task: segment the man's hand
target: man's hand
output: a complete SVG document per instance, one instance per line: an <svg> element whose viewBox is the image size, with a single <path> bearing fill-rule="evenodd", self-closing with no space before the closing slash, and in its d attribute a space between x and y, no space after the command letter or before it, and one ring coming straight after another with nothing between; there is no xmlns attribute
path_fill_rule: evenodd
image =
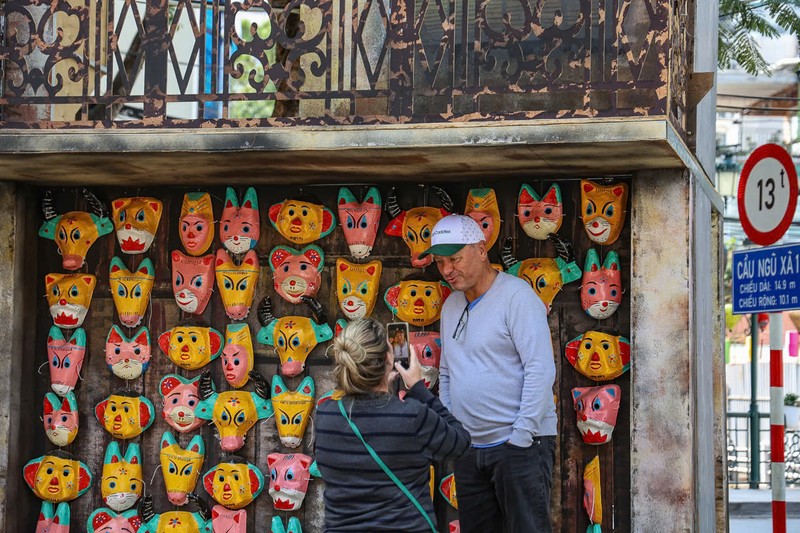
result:
<svg viewBox="0 0 800 533"><path fill-rule="evenodd" d="M401 377L407 389L409 389L418 382L422 380L422 375L421 366L416 355L413 345L409 341L408 345L409 351L409 369L404 368L400 362L395 362L394 365L395 370Z"/></svg>

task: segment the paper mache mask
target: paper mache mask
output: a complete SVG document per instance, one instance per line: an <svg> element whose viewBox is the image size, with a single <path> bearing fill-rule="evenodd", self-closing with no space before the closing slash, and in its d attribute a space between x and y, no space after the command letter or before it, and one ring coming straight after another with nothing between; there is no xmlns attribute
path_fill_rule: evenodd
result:
<svg viewBox="0 0 800 533"><path fill-rule="evenodd" d="M175 249L172 253L172 272L174 297L179 308L186 313L199 315L204 312L213 291L214 283L214 270L215 258L212 253L201 257L193 257L187 256Z"/></svg>
<svg viewBox="0 0 800 533"><path fill-rule="evenodd" d="M168 499L174 505L185 505L188 501L188 494L194 490L205 459L205 447L201 435L195 435L184 450L178 443L170 431L166 431L161 438L160 462Z"/></svg>
<svg viewBox="0 0 800 533"><path fill-rule="evenodd" d="M40 514L38 519L35 533L69 533L71 516L69 504L64 502L59 503L57 507L52 503L47 501L43 501L40 510Z"/></svg>
<svg viewBox="0 0 800 533"><path fill-rule="evenodd" d="M269 386L257 372L250 372L250 377L255 383L255 392L236 390L219 393L215 392L209 371L205 371L201 377L200 384L200 402L195 410L195 417L206 420L212 420L218 430L221 448L227 452L235 452L243 446L246 434L259 420L268 418L273 415L273 408L270 398Z"/></svg>
<svg viewBox="0 0 800 533"><path fill-rule="evenodd" d="M107 447L102 471L101 492L104 503L113 510L119 512L131 508L142 495L143 487L143 472L139 445L135 443L128 444L124 457L116 441L112 441Z"/></svg>
<svg viewBox="0 0 800 533"><path fill-rule="evenodd" d="M286 527L285 528L282 519L278 516L274 516L272 519L270 533L303 533L301 524L298 518L294 517L289 517Z"/></svg>
<svg viewBox="0 0 800 533"><path fill-rule="evenodd" d="M321 272L324 266L324 253L321 248L315 245L309 245L299 251L285 246L277 246L270 252L270 267L273 273L274 289L281 297L293 304L301 303L303 296L314 298L319 290L321 281Z"/></svg>
<svg viewBox="0 0 800 533"><path fill-rule="evenodd" d="M132 509L119 514L108 508L101 508L94 511L89 517L87 521L87 533L136 533L141 525L141 519L136 509Z"/></svg>
<svg viewBox="0 0 800 533"><path fill-rule="evenodd" d="M219 356L223 347L223 339L221 333L213 328L197 326L186 325L184 326L177 326L159 335L159 345L164 354L176 365L187 370L195 370L200 369Z"/></svg>
<svg viewBox="0 0 800 533"><path fill-rule="evenodd" d="M572 389L573 404L577 414L577 426L586 444L595 445L603 444L611 440L613 431L615 427L621 398L621 388L615 384L593 387L580 387Z"/></svg>
<svg viewBox="0 0 800 533"><path fill-rule="evenodd" d="M464 214L472 218L477 222L486 238L486 249L489 250L496 242L499 236L501 221L500 213L497 198L494 189L488 188L481 188L477 189L471 189L468 193Z"/></svg>
<svg viewBox="0 0 800 533"><path fill-rule="evenodd" d="M390 287L384 295L384 301L391 311L400 320L416 326L427 326L439 320L442 306L451 292L450 286L443 282L411 279L402 281Z"/></svg>
<svg viewBox="0 0 800 533"><path fill-rule="evenodd" d="M52 390L61 397L65 396L75 388L82 368L86 350L86 335L83 328L78 328L74 331L69 339L65 339L60 329L52 325L48 334L47 345L48 365L50 369L50 380Z"/></svg>
<svg viewBox="0 0 800 533"><path fill-rule="evenodd" d="M248 316L254 297L259 275L259 264L256 252L252 249L246 253L240 265L236 265L225 250L219 249L216 254L216 263L215 272L217 284L226 314L231 320L242 320Z"/></svg>
<svg viewBox="0 0 800 533"><path fill-rule="evenodd" d="M363 264L358 264L339 258L336 262L336 290L340 308L348 319L362 318L370 316L374 308L378 296L382 265L381 261L374 261Z"/></svg>
<svg viewBox="0 0 800 533"><path fill-rule="evenodd" d="M85 262L86 254L93 243L101 236L107 235L113 231L113 225L107 216L106 210L102 203L91 193L83 189L84 196L93 213L78 211L71 211L59 216L53 205L52 192L47 190L43 199L42 205L45 221L39 231L39 236L54 240L62 257L62 265L65 270L74 271L82 267Z"/></svg>
<svg viewBox="0 0 800 533"><path fill-rule="evenodd" d="M436 384L438 380L441 354L441 341L439 332L429 331L415 331L410 333L410 337L409 341L416 355L421 367L423 381L428 389L432 389Z"/></svg>
<svg viewBox="0 0 800 533"><path fill-rule="evenodd" d="M338 210L339 222L342 229L351 254L355 258L362 259L368 257L374 244L379 227L382 208L382 202L380 193L376 187L370 187L363 201L359 203L351 191L345 187L341 187L338 194Z"/></svg>
<svg viewBox="0 0 800 533"><path fill-rule="evenodd" d="M384 231L388 235L402 238L411 251L411 263L414 267L423 268L431 264L433 257L429 255L420 260L419 255L431 246L431 234L436 223L442 218L452 213L453 209L453 202L444 190L435 186L430 187L440 199L443 207L439 208L425 206L413 208L407 211L401 209L398 204L395 189L392 189L387 199L387 211L392 219Z"/></svg>
<svg viewBox="0 0 800 533"><path fill-rule="evenodd" d="M110 267L109 280L112 296L119 318L123 325L132 328L140 324L147 310L155 277L155 270L152 262L148 257L143 260L135 272L130 272L119 257L115 257L111 260Z"/></svg>
<svg viewBox="0 0 800 533"><path fill-rule="evenodd" d="M587 529L587 533L595 533L599 528L595 527L602 523L602 505L601 490L600 467L599 456L597 456L586 465L583 476L584 482L584 491L583 504L592 525Z"/></svg>
<svg viewBox="0 0 800 533"><path fill-rule="evenodd" d="M588 251L583 273L581 291L581 304L584 311L590 316L598 320L607 318L615 313L621 302L623 293L622 287L619 255L613 251L609 251L602 266L600 265L599 254L592 248Z"/></svg>
<svg viewBox="0 0 800 533"><path fill-rule="evenodd" d="M45 394L43 409L43 422L46 435L51 442L57 446L61 447L66 446L72 443L77 435L79 427L79 419L78 406L74 393L70 391L62 398L53 393L49 392Z"/></svg>
<svg viewBox="0 0 800 533"><path fill-rule="evenodd" d="M150 400L134 391L120 390L112 394L107 398L96 405L95 410L96 418L111 435L119 439L130 439L139 435L152 425L154 417L154 408Z"/></svg>
<svg viewBox="0 0 800 533"><path fill-rule="evenodd" d="M151 355L151 341L148 328L142 327L129 339L117 325L112 325L106 340L105 351L105 360L112 373L121 379L130 380L138 378L149 367Z"/></svg>
<svg viewBox="0 0 800 533"><path fill-rule="evenodd" d="M304 454L292 454L270 453L267 458L268 466L270 473L269 493L273 500L274 509L281 511L295 511L301 508L307 491L311 475L318 475L316 464L312 464L312 458Z"/></svg>
<svg viewBox="0 0 800 533"><path fill-rule="evenodd" d="M61 450L57 450L32 460L25 465L23 471L25 481L38 498L53 503L59 503L73 500L88 491L92 481L92 475L87 465L77 460L70 454Z"/></svg>
<svg viewBox="0 0 800 533"><path fill-rule="evenodd" d="M153 508L152 496L145 496L140 504L139 513L142 520L142 524L137 533L213 533L213 528L210 511L204 501L191 492L188 496L190 502L194 503L198 508L198 512L180 511L172 511L156 514Z"/></svg>
<svg viewBox="0 0 800 533"><path fill-rule="evenodd" d="M587 234L590 240L598 244L609 245L614 243L618 239L625 222L627 204L628 184L618 184L607 186L603 186L587 180L581 180L581 191L582 221Z"/></svg>
<svg viewBox="0 0 800 533"><path fill-rule="evenodd" d="M163 212L163 205L161 201L155 198L147 197L134 197L130 198L120 198L112 201L112 218L121 250L125 254L139 254L147 251L152 244Z"/></svg>
<svg viewBox="0 0 800 533"><path fill-rule="evenodd" d="M251 503L262 491L264 487L264 477L259 468L236 456L228 456L215 467L206 472L203 477L203 484L207 492L221 505L230 510L241 509Z"/></svg>
<svg viewBox="0 0 800 533"><path fill-rule="evenodd" d="M50 273L45 276L46 294L49 309L55 325L65 329L73 329L81 326L87 314L96 284L95 276L88 274L66 274Z"/></svg>
<svg viewBox="0 0 800 533"><path fill-rule="evenodd" d="M523 230L529 237L539 240L546 240L551 233L556 234L561 226L563 219L563 206L560 188L558 184L553 184L541 198L529 184L522 184L519 193L517 211L519 223Z"/></svg>
<svg viewBox="0 0 800 533"><path fill-rule="evenodd" d="M442 479L439 486L439 491L445 499L453 508L458 509L458 504L457 497L455 475L451 474Z"/></svg>
<svg viewBox="0 0 800 533"><path fill-rule="evenodd" d="M273 346L280 359L281 364L280 371L283 376L294 377L303 371L307 357L318 343L328 341L333 337L333 332L327 322L322 306L315 300L305 297L303 299L311 309L315 319L298 316L288 316L277 319L272 315L270 298L266 296L258 307L258 317L262 326L257 335L257 341L262 344Z"/></svg>
<svg viewBox="0 0 800 533"><path fill-rule="evenodd" d="M212 509L212 522L214 531L230 533L246 533L247 512L243 509L237 510L230 510L221 505L215 505Z"/></svg>
<svg viewBox="0 0 800 533"><path fill-rule="evenodd" d="M225 344L221 359L225 378L232 387L237 388L243 387L249 379L249 372L254 368L254 352L250 329L248 323L226 325Z"/></svg>
<svg viewBox="0 0 800 533"><path fill-rule="evenodd" d="M180 216L179 237L187 253L192 256L199 256L205 253L211 246L214 236L214 220L213 209L210 195L206 193L195 192L185 194L183 200Z"/></svg>
<svg viewBox="0 0 800 533"><path fill-rule="evenodd" d="M290 448L296 448L301 444L314 404L315 387L313 378L309 376L305 377L295 391L290 391L280 376L276 374L273 378L271 386L272 390L271 397L279 436L282 444Z"/></svg>
<svg viewBox="0 0 800 533"><path fill-rule="evenodd" d="M625 337L612 335L596 331L590 330L567 343L565 354L571 365L579 372L590 379L597 381L607 381L618 377L629 369L631 356L629 341Z"/></svg>
<svg viewBox="0 0 800 533"><path fill-rule="evenodd" d="M512 254L512 238L507 238L501 253L501 258L508 273L518 277L528 282L545 305L549 314L552 309L552 303L565 284L576 281L581 275L579 267L575 263L574 251L570 243L551 233L549 237L556 247L559 258L529 258L519 262Z"/></svg>
<svg viewBox="0 0 800 533"><path fill-rule="evenodd" d="M254 188L250 187L246 190L241 206L235 191L232 187L227 187L226 192L226 198L220 221L220 239L224 247L233 254L241 254L256 247L260 234L260 220L257 194Z"/></svg>
<svg viewBox="0 0 800 533"><path fill-rule="evenodd" d="M166 374L160 382L160 393L163 401L162 416L168 424L181 434L200 428L206 421L195 417L194 410L199 402L199 375L191 380L175 374Z"/></svg>
<svg viewBox="0 0 800 533"><path fill-rule="evenodd" d="M326 236L334 230L335 220L333 212L328 208L311 201L295 200L285 200L284 202L273 204L269 210L269 219L273 227L285 238L295 244L307 244Z"/></svg>

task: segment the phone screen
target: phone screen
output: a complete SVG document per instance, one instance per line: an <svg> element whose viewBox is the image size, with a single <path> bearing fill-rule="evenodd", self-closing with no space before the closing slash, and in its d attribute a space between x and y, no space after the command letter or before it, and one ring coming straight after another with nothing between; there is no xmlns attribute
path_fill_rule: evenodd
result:
<svg viewBox="0 0 800 533"><path fill-rule="evenodd" d="M396 322L387 324L387 335L390 349L394 355L394 360L401 363L404 368L409 368L409 327L407 323L401 322Z"/></svg>

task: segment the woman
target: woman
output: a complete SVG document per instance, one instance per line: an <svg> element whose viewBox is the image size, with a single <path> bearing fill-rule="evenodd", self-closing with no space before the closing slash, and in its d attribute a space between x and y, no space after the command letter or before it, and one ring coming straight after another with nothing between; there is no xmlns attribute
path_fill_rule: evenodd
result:
<svg viewBox="0 0 800 533"><path fill-rule="evenodd" d="M408 370L395 363L383 325L371 319L359 319L350 323L333 342L332 349L335 360L334 372L339 390L345 394L340 401L326 401L318 407L315 425L316 460L325 484L325 533L398 531L411 532L430 532L435 520L429 485L431 463L456 458L466 451L470 443L468 433L431 392L424 385L418 360L412 350ZM372 457L347 420L346 413L365 441L420 505L427 518ZM408 390L403 402L390 391L390 385L399 373Z"/></svg>

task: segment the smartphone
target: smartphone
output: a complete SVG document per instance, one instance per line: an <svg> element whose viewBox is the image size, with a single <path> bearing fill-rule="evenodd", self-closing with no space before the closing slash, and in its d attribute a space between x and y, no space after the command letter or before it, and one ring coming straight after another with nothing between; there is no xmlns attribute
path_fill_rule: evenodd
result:
<svg viewBox="0 0 800 533"><path fill-rule="evenodd" d="M395 322L386 324L388 341L396 362L400 362L404 368L409 368L409 325L404 322Z"/></svg>

